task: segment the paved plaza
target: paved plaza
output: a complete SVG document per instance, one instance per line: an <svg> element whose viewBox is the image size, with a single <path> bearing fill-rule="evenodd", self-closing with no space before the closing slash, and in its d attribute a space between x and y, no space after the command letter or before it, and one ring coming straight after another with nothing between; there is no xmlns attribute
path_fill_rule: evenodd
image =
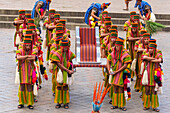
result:
<svg viewBox="0 0 170 113"><path fill-rule="evenodd" d="M69 105L70 109L66 110L62 107L61 109L55 109L54 96L53 98L51 89L52 85L51 79L52 77L48 70L49 81L43 80L42 87L43 88L39 90L39 94L37 98L38 102L34 106L34 110L29 110L28 108L20 109L17 108L18 102L18 85L14 85L15 71L16 65L15 54L16 48L13 47L13 36L16 29L0 29L0 80L0 113L60 113L90 113L92 109L92 104L91 106L92 98L93 87L96 82L103 82L103 77L101 68L76 68L76 73L74 73L75 80L73 85L70 88L70 93L71 101ZM170 76L168 75L170 72L170 32L159 32L152 37L157 39L158 45L158 49L162 50L163 54L164 61L163 65L164 73L163 94L159 95L160 105L160 113L170 113ZM137 11L138 10L133 8L136 0L132 0L130 3L130 11L125 11L121 10L126 7L125 6L124 0L52 0L51 8L53 8L59 11L76 11L85 12L92 2L100 2L98 3L107 2L112 2L108 9L109 12L126 12L128 13L133 10ZM109 104L109 100L110 100L108 96L105 97L101 111L101 113L117 113L115 112L124 113L156 113L151 110L147 111L144 111L141 99L139 98L140 94L135 92L133 87L135 82L134 80L131 87L132 91L132 99L127 102L127 110L128 111L124 112L118 109L114 110L110 109L111 105ZM34 3L38 0L0 0L0 9L25 9L32 10ZM170 10L169 3L170 5L170 0L144 0L149 2L152 5L154 13L159 14L170 14ZM74 29L71 33L71 49L74 53L75 49L75 33ZM118 36L125 38L125 31L120 31ZM43 39L45 35L45 31L42 32Z"/></svg>
<svg viewBox="0 0 170 113"><path fill-rule="evenodd" d="M71 95L70 109L66 110L62 107L61 109L55 109L55 103L53 102L54 98L52 95L51 86L51 75L48 71L49 80L43 82L41 91L39 90L38 102L34 104L35 110L29 110L28 108L20 109L17 108L18 103L18 99L17 95L18 91L18 85L14 84L16 62L15 61L15 49L13 46L13 39L14 29L0 29L0 40L1 44L0 51L0 78L0 112L15 113L47 113L45 112L51 113L55 112L56 113L90 113L92 108L91 107L93 87L96 82L102 82L103 78L101 68L77 68L77 72L74 74L75 78L75 82L71 87L70 95ZM163 95L159 95L160 101L160 105L161 113L168 113L170 109L170 88L169 90L170 82L170 76L167 74L170 73L170 53L169 49L170 49L169 45L170 43L169 39L170 35L168 32L160 32L152 37L158 40L158 48L163 51L164 63L164 75L165 81L163 85L163 91L164 91ZM135 80L131 86L132 90L132 99L127 102L127 109L126 113L136 113L134 112L145 113L149 113L154 112L151 110L147 111L143 111L142 100L139 98L140 94L135 92L133 87ZM114 113L118 112L121 113L125 113L119 109L115 110L110 109L111 105L109 103L109 98L107 95L104 101L102 109L101 108L101 113ZM75 48L74 49L75 36L75 31L71 31L71 36L72 36L71 40L72 44L71 48L74 52ZM125 37L125 32L119 32L119 36Z"/></svg>

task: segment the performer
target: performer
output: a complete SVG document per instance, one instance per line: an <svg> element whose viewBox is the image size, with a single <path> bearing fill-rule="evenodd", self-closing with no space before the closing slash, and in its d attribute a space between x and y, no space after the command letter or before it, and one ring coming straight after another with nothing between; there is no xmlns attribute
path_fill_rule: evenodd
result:
<svg viewBox="0 0 170 113"><path fill-rule="evenodd" d="M100 21L98 23L99 26L104 26L105 17L108 17L108 11L103 11L102 14L99 15L100 19Z"/></svg>
<svg viewBox="0 0 170 113"><path fill-rule="evenodd" d="M133 22L133 18L135 14L136 16L136 12L135 11L131 11L133 12L130 12L130 19L125 22L124 27L124 31L126 31L126 43L125 41L126 45L126 49L130 48L128 46L127 37L128 33L131 29L132 24Z"/></svg>
<svg viewBox="0 0 170 113"><path fill-rule="evenodd" d="M134 15L133 18L133 23L138 23L138 30L144 30L145 29L139 19L139 15Z"/></svg>
<svg viewBox="0 0 170 113"><path fill-rule="evenodd" d="M150 20L152 11L151 5L145 1L141 0L136 0L136 3L134 7L136 8L137 6L139 10L139 15L142 20Z"/></svg>
<svg viewBox="0 0 170 113"><path fill-rule="evenodd" d="M54 14L54 22L49 24L48 26L48 30L49 29L53 31L58 23L59 23L60 18L60 14ZM53 33L52 32L52 34L53 34Z"/></svg>
<svg viewBox="0 0 170 113"><path fill-rule="evenodd" d="M158 110L159 105L159 101L157 93L157 89L156 91L155 88L157 83L159 88L160 86L161 88L162 84L158 84L157 78L156 80L154 77L155 76L157 76L156 71L158 69L162 70L159 64L162 63L163 63L162 53L160 49L159 51L157 48L157 44L155 43L150 43L149 46L149 50L148 52L146 51L143 52L143 57L142 55L144 62L145 60L146 65L147 66L145 66L148 73L146 76L148 76L148 80L147 78L148 83L145 86L145 88L146 92L145 90L144 105L144 110L146 110L150 109L150 105L152 107L154 111L159 112L159 108Z"/></svg>
<svg viewBox="0 0 170 113"><path fill-rule="evenodd" d="M68 39L64 39L60 41L59 46L60 44L60 49L56 51L55 52L53 56L52 57L51 62L57 65L58 66L57 70L58 70L57 72L59 73L59 68L62 72L62 75L64 76L60 77L64 80L62 81L57 81L57 84L55 92L55 97L54 102L57 103L56 107L57 109L60 108L62 103L64 104L64 108L67 109L69 108L68 103L70 102L69 93L69 88L67 82L67 75L68 77L67 73L72 74L73 74L73 70L69 70L69 68L71 64L70 62L76 57L74 53L73 53L69 50L70 46L70 41Z"/></svg>
<svg viewBox="0 0 170 113"><path fill-rule="evenodd" d="M21 42L24 36L23 35L23 31L27 29L28 27L28 19L31 19L31 14L25 14L25 22L19 26L20 36L21 40Z"/></svg>
<svg viewBox="0 0 170 113"><path fill-rule="evenodd" d="M129 2L133 0L125 0L126 8L127 9L122 9L128 11L129 9Z"/></svg>
<svg viewBox="0 0 170 113"><path fill-rule="evenodd" d="M112 105L111 109L115 109L119 107L121 110L126 111L127 109L125 107L126 104L124 92L124 82L123 75L124 71L127 67L132 61L130 55L129 55L127 50L124 49L124 39L121 38L117 38L116 40L115 47L113 49L112 53L108 55L107 60L107 68L109 72L110 75L112 75L112 79L111 82L114 88L114 91L112 97Z"/></svg>
<svg viewBox="0 0 170 113"><path fill-rule="evenodd" d="M112 22L110 21L105 21L104 23L104 27L101 27L100 34L100 41L101 45L102 43L103 38L109 35L109 33L110 35L109 30L111 27Z"/></svg>
<svg viewBox="0 0 170 113"><path fill-rule="evenodd" d="M145 30L141 30L140 32L141 36L142 36L140 40L138 40L135 44L136 58L137 62L136 63L136 72L135 70L136 74L136 80L135 85L134 87L136 92L141 92L142 90L142 86L141 82L142 76L140 73L141 69L140 71L141 67L142 61L142 54L144 50L147 51L148 51L149 45L150 34L148 32L147 34Z"/></svg>
<svg viewBox="0 0 170 113"><path fill-rule="evenodd" d="M50 53L50 59L51 61L52 57L55 52L56 51L60 49L59 43L61 39L62 41L63 37L63 33L61 30L60 32L57 30L64 29L60 26L58 26L56 27L57 31L55 39L54 37L53 40L50 40L54 42L52 44L51 42ZM56 64L53 63L52 69L50 71L52 74L52 88L53 96L55 96L56 84L56 77L57 79L56 75L57 71L58 72L57 68L58 68Z"/></svg>
<svg viewBox="0 0 170 113"><path fill-rule="evenodd" d="M106 40L104 39L103 38L103 42L101 46L101 57L104 58L108 56L111 51L112 46L114 46L115 40L117 38L118 34L116 33L116 29L110 29L109 31L111 32L110 35L109 34Z"/></svg>
<svg viewBox="0 0 170 113"><path fill-rule="evenodd" d="M128 37L127 41L128 41L129 46L128 50L129 48L129 52L132 60L134 60L136 56L136 53L134 49L135 47L135 42L140 39L139 34L138 27L138 23L132 23L132 25L131 29L128 33L127 37ZM133 78L135 73L133 72L132 71L131 76L132 82L133 80Z"/></svg>
<svg viewBox="0 0 170 113"><path fill-rule="evenodd" d="M18 107L19 109L24 107L24 104L27 104L27 106L29 109L33 109L34 99L33 94L32 81L34 78L33 79L33 74L35 74L35 68L33 62L35 59L36 52L33 49L32 44L31 35L25 35L23 47L16 51L16 53L17 57L16 57L18 61L18 67L20 79L20 87L18 95L19 93L19 103Z"/></svg>
<svg viewBox="0 0 170 113"><path fill-rule="evenodd" d="M111 32L111 34L110 34L108 42L106 42L106 46L103 45L102 48L106 57L106 59L111 52L112 52L114 47L115 47L115 43L118 36L119 35L115 32ZM105 79L105 85L103 86L108 87L110 86L109 83L109 74L107 69L106 68L104 72L103 70L103 72ZM111 99L109 103L112 104L112 96L114 89L114 88L112 85L111 88L109 92L109 95ZM112 31L112 29L109 30Z"/></svg>
<svg viewBox="0 0 170 113"><path fill-rule="evenodd" d="M18 47L21 40L20 38L21 36L19 29L19 26L24 23L25 23L25 10L20 10L18 11L19 13L19 17L14 19L14 23L13 23L16 28L15 34L14 37L14 47ZM17 41L17 45L16 43ZM19 41L18 42L18 40L19 40Z"/></svg>
<svg viewBox="0 0 170 113"><path fill-rule="evenodd" d="M98 21L100 21L100 17L99 16L102 12L103 11L108 8L108 6L112 3L102 3L104 4L96 3L92 3L90 7L88 9L85 14L85 23L89 25L90 26L92 26L92 24L95 24L95 27L97 25L98 27L97 23L98 25Z"/></svg>
<svg viewBox="0 0 170 113"><path fill-rule="evenodd" d="M70 30L66 28L66 20L60 19L59 22L60 23L63 25L64 35L64 36L67 35L66 37L71 38L70 31Z"/></svg>
<svg viewBox="0 0 170 113"><path fill-rule="evenodd" d="M46 14L46 10L50 11L49 10L49 6L50 7L51 0L38 0L35 4L33 9L31 13L33 15L30 17L34 19L35 17L38 18L43 19L44 18Z"/></svg>
<svg viewBox="0 0 170 113"><path fill-rule="evenodd" d="M49 24L53 23L54 22L54 18L55 10L54 9L50 9L49 11L49 15L47 19L44 21L44 25L46 28L46 42L47 50L46 61L49 61L50 47L49 43L51 39L52 30L49 30L48 28ZM49 64L48 62L47 64Z"/></svg>

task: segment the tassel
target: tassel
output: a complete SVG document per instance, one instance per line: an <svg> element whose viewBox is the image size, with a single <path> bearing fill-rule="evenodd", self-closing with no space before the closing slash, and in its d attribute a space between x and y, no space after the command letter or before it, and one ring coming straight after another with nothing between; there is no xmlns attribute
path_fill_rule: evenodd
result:
<svg viewBox="0 0 170 113"><path fill-rule="evenodd" d="M18 85L20 84L19 74L18 69L18 65L16 68L15 80L15 84Z"/></svg>
<svg viewBox="0 0 170 113"><path fill-rule="evenodd" d="M43 44L42 46L45 50L46 48L47 38L46 40L46 37L43 41Z"/></svg>
<svg viewBox="0 0 170 113"><path fill-rule="evenodd" d="M127 91L124 91L126 101L128 98L128 96Z"/></svg>
<svg viewBox="0 0 170 113"><path fill-rule="evenodd" d="M145 70L143 76L142 81L142 85L148 85L148 74L147 70Z"/></svg>
<svg viewBox="0 0 170 113"><path fill-rule="evenodd" d="M142 62L140 70L140 74L142 75L143 74L144 66L144 62Z"/></svg>
<svg viewBox="0 0 170 113"><path fill-rule="evenodd" d="M135 71L136 67L136 59L134 59L131 66L131 70L134 71Z"/></svg>
<svg viewBox="0 0 170 113"><path fill-rule="evenodd" d="M112 79L112 75L109 75L109 84L111 84Z"/></svg>
<svg viewBox="0 0 170 113"><path fill-rule="evenodd" d="M19 34L17 32L16 41L16 45L19 45L21 42Z"/></svg>
<svg viewBox="0 0 170 113"><path fill-rule="evenodd" d="M38 95L37 86L38 85L34 84L34 91L33 92L36 97Z"/></svg>
<svg viewBox="0 0 170 113"><path fill-rule="evenodd" d="M63 83L63 75L61 70L60 68L57 74L57 82L59 83Z"/></svg>

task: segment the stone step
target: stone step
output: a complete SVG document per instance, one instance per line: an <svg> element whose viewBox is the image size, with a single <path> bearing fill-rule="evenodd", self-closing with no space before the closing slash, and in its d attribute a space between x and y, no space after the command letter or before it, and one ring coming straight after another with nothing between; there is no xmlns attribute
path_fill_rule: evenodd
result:
<svg viewBox="0 0 170 113"><path fill-rule="evenodd" d="M58 11L56 12L61 14L61 16L65 16L70 17L70 16L75 17L84 17L85 12L80 12L66 11ZM4 9L0 9L0 15L18 15L18 10L14 10ZM111 13L113 12L109 13L109 17L110 16L113 18L129 18L129 13ZM165 20L170 19L170 14L155 14L157 19L164 19ZM27 10L27 13L30 13L31 11L32 10Z"/></svg>
<svg viewBox="0 0 170 113"><path fill-rule="evenodd" d="M75 30L76 25L77 26L84 27L90 27L84 23L73 23L67 22L66 27L71 30ZM7 29L15 28L15 25L14 27L13 22L4 21L0 21L0 28L9 28ZM123 31L124 28L123 25L117 24L118 26L118 30ZM167 26L167 27L162 30L164 31L170 31L170 26Z"/></svg>
<svg viewBox="0 0 170 113"><path fill-rule="evenodd" d="M84 17L69 17L61 16L62 19L66 19L68 21L66 22L80 23L84 23ZM14 18L17 18L19 16L17 15L0 15L0 21L14 21ZM123 24L129 19L127 18L113 18L111 19L114 24ZM167 20L157 19L157 21L155 21L164 25L170 25L170 20Z"/></svg>

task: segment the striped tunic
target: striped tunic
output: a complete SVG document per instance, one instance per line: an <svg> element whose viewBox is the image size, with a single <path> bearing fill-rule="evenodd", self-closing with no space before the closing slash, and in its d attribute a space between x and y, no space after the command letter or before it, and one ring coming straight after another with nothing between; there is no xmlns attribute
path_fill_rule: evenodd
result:
<svg viewBox="0 0 170 113"><path fill-rule="evenodd" d="M51 59L52 63L53 62L61 63L64 67L68 69L69 67L69 62L73 61L71 60L73 59L77 56L69 50L68 55L67 54L63 54L60 48L59 50L55 51ZM66 84L67 82L67 72L65 70L61 70L63 74L63 83Z"/></svg>
<svg viewBox="0 0 170 113"><path fill-rule="evenodd" d="M117 71L119 69L125 64L131 63L132 61L130 56L127 50L124 49L121 54L122 54L119 60L117 57L116 57L117 55L117 53L114 46L112 53L108 55L107 60L111 61L111 66L113 71ZM123 71L120 72L112 77L112 81L111 81L113 85L116 85L122 87L124 86L123 77Z"/></svg>
<svg viewBox="0 0 170 113"><path fill-rule="evenodd" d="M154 77L156 67L157 68L159 68L159 63L147 62L146 63L147 66L146 66L148 73L148 86L155 86L155 82ZM155 58L158 59L162 59L163 57L162 56L162 52L161 51L157 49L155 53ZM145 51L144 51L142 55L142 57L147 56L147 57L151 57L149 53Z"/></svg>
<svg viewBox="0 0 170 113"><path fill-rule="evenodd" d="M35 69L33 62L34 61L24 60L19 60L18 63L18 67L20 80L20 84L31 84L32 82L32 74L34 67ZM26 54L26 53L23 49L23 47L21 47L16 51L16 55L18 55L25 56ZM36 53L33 49L33 52L30 52L29 55L36 55Z"/></svg>

